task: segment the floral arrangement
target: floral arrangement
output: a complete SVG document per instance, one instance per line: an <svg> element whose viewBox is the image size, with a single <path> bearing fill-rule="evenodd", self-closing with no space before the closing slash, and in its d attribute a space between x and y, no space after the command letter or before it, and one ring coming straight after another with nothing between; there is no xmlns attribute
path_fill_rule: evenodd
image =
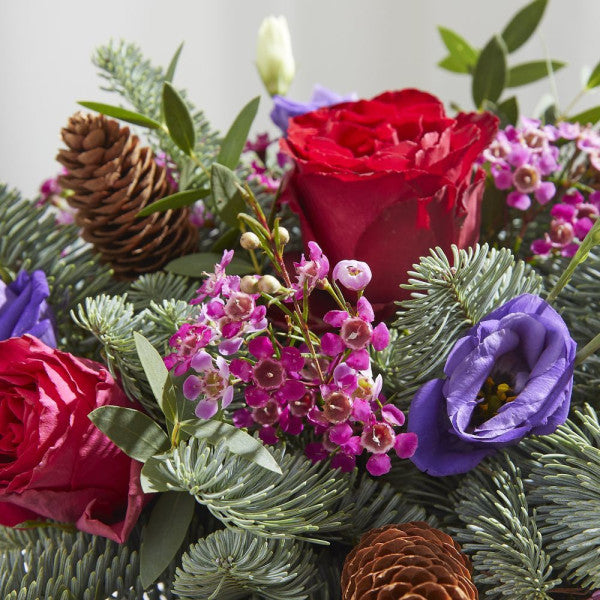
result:
<svg viewBox="0 0 600 600"><path fill-rule="evenodd" d="M94 61L109 88L130 107L86 101L62 130L58 175L44 182L32 202L4 184L0 190L0 590L5 598L172 598L309 600L515 598L526 600L593 599L600 595L600 423L598 416L600 325L600 218L600 106L573 115L553 103L539 115L519 116L518 99L506 91L551 75L565 64L551 59L509 66L510 55L532 36L546 8L546 0L533 0L480 50L446 27L438 28L448 52L440 67L471 77L475 109L451 115L437 97L416 89L386 91L369 100L317 87L307 103L286 96L296 68L285 18L267 17L259 30L256 65L272 103L271 117L280 135L248 137L261 98L249 101L224 136L217 133L173 81L181 47L165 71L150 64L135 45L114 42L97 50ZM600 64L588 76L582 94L600 86Z"/></svg>

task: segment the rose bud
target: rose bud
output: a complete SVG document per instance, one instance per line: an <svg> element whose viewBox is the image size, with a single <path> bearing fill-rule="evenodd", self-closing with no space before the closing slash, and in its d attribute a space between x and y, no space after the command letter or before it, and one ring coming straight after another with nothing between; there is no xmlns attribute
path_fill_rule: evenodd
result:
<svg viewBox="0 0 600 600"><path fill-rule="evenodd" d="M292 51L291 38L286 18L282 16L277 17L269 16L262 21L258 34L256 57L256 64L261 78L269 94L285 96L295 75L295 63Z"/></svg>

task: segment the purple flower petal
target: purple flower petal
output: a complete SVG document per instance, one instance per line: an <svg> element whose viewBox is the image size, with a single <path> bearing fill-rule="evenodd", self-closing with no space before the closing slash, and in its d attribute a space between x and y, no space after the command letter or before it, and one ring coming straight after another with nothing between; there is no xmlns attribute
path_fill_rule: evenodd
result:
<svg viewBox="0 0 600 600"><path fill-rule="evenodd" d="M248 343L248 351L254 356L259 359L264 358L271 357L273 354L273 346L271 341L268 337L264 336L260 336L253 339Z"/></svg>
<svg viewBox="0 0 600 600"><path fill-rule="evenodd" d="M390 333L385 323L381 322L373 329L372 338L372 342L373 348L377 351L381 351L385 349L389 344L390 340Z"/></svg>
<svg viewBox="0 0 600 600"><path fill-rule="evenodd" d="M340 445L345 443L351 438L353 431L351 426L347 423L342 423L331 427L328 431L328 436L330 441L336 445Z"/></svg>
<svg viewBox="0 0 600 600"><path fill-rule="evenodd" d="M342 340L339 335L332 333L325 333L321 339L321 351L325 354L331 357L334 357L340 354L344 351L345 346Z"/></svg>
<svg viewBox="0 0 600 600"><path fill-rule="evenodd" d="M391 404L388 404L383 406L381 410L381 414L384 420L388 423L393 426L402 426L405 421L405 417L403 412L395 406Z"/></svg>
<svg viewBox="0 0 600 600"><path fill-rule="evenodd" d="M402 459L411 458L414 454L418 446L418 438L416 434L412 433L400 433L402 434L397 434L394 446L397 456Z"/></svg>
<svg viewBox="0 0 600 600"><path fill-rule="evenodd" d="M323 321L327 324L337 328L341 327L344 321L351 317L348 312L339 310L333 310L326 313L323 318Z"/></svg>
<svg viewBox="0 0 600 600"><path fill-rule="evenodd" d="M215 415L218 410L218 401L210 399L205 399L199 401L196 407L195 413L198 418L205 419L209 419Z"/></svg>
<svg viewBox="0 0 600 600"><path fill-rule="evenodd" d="M346 364L352 368L360 371L368 369L370 365L370 356L367 350L363 349L353 351L346 359Z"/></svg>

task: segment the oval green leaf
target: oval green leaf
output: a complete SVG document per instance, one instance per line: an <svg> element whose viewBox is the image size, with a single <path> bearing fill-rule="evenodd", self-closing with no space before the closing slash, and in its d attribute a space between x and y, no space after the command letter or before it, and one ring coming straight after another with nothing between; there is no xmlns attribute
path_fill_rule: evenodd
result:
<svg viewBox="0 0 600 600"><path fill-rule="evenodd" d="M480 53L474 72L472 84L472 94L475 105L478 109L482 109L485 99L495 103L502 93L505 86L507 66L506 65L506 50L502 39L496 35L489 41Z"/></svg>
<svg viewBox="0 0 600 600"><path fill-rule="evenodd" d="M592 89L600 85L600 61L595 67L589 77L586 84L586 89Z"/></svg>
<svg viewBox="0 0 600 600"><path fill-rule="evenodd" d="M193 120L187 106L179 94L169 82L165 81L163 85L163 103L162 107L166 123L170 136L175 144L186 154L192 156L195 145L195 130Z"/></svg>
<svg viewBox="0 0 600 600"><path fill-rule="evenodd" d="M231 126L223 140L216 162L234 170L238 163L249 133L252 124L256 115L261 97L255 97L240 112Z"/></svg>
<svg viewBox="0 0 600 600"><path fill-rule="evenodd" d="M525 43L533 33L537 27L544 13L547 4L547 0L534 0L514 15L501 34L506 46L507 51L511 53Z"/></svg>
<svg viewBox="0 0 600 600"><path fill-rule="evenodd" d="M568 122L576 122L582 124L580 125L594 124L600 121L600 106L596 106L579 113L573 116L568 118Z"/></svg>
<svg viewBox="0 0 600 600"><path fill-rule="evenodd" d="M222 255L215 253L196 253L177 258L167 264L164 270L180 275L191 277L198 279L204 277L206 273L213 272L215 264L220 262ZM232 261L226 268L227 273L233 275L243 275L252 273L254 269L251 264L235 256Z"/></svg>
<svg viewBox="0 0 600 600"><path fill-rule="evenodd" d="M566 65L564 62L554 60L550 61L539 60L520 64L509 69L507 75L506 87L512 88L528 84L541 79L559 70Z"/></svg>
<svg viewBox="0 0 600 600"><path fill-rule="evenodd" d="M171 83L173 79L179 58L185 42L181 42L170 62L165 75L164 81Z"/></svg>
<svg viewBox="0 0 600 600"><path fill-rule="evenodd" d="M170 445L168 437L159 425L148 416L138 410L117 406L108 405L97 408L88 415L89 419L122 450L129 456L141 462L145 462L154 455L162 453L169 449Z"/></svg>
<svg viewBox="0 0 600 600"><path fill-rule="evenodd" d="M162 127L160 123L150 118L143 115L120 107L102 103L83 101L79 101L78 104L84 107L95 111L110 117L114 118L154 130Z"/></svg>
<svg viewBox="0 0 600 600"><path fill-rule="evenodd" d="M210 189L206 188L197 188L199 189L188 190L176 193L162 198L148 205L138 212L136 216L141 217L147 216L155 212L163 212L168 210L181 208L192 204L198 200L204 198L210 194Z"/></svg>
<svg viewBox="0 0 600 600"><path fill-rule="evenodd" d="M459 59L450 55L448 55L437 63L439 67L451 72L468 74L470 72L466 65Z"/></svg>
<svg viewBox="0 0 600 600"><path fill-rule="evenodd" d="M500 116L502 121L504 125L509 124L515 125L518 119L519 113L517 98L514 95L505 100L497 106L498 112L498 116Z"/></svg>
<svg viewBox="0 0 600 600"><path fill-rule="evenodd" d="M135 332L133 334L138 356L158 405L168 421L173 422L175 418L174 398L172 398L172 394L165 394L165 391L169 374L162 357L150 342L141 333Z"/></svg>
<svg viewBox="0 0 600 600"><path fill-rule="evenodd" d="M185 539L187 531L192 519L196 502L193 496L184 492L166 492L161 495L153 508L148 522L143 531L140 552L140 576L143 587L146 588L151 585L168 566L177 553Z"/></svg>
<svg viewBox="0 0 600 600"><path fill-rule="evenodd" d="M234 228L239 229L238 214L244 210L246 206L238 187L239 180L233 171L227 167L217 162L211 166L211 188L213 199L219 215L223 221Z"/></svg>
<svg viewBox="0 0 600 600"><path fill-rule="evenodd" d="M261 442L242 430L223 422L217 421L200 421L196 420L183 422L180 428L187 434L207 441L212 444L223 442L231 452L264 468L278 474L282 474L281 469L270 452Z"/></svg>
<svg viewBox="0 0 600 600"><path fill-rule="evenodd" d="M455 32L445 27L437 26L442 40L449 52L449 58L452 58L452 65L460 64L466 70L462 72L470 72L477 62L478 56L478 51L474 48L461 36Z"/></svg>

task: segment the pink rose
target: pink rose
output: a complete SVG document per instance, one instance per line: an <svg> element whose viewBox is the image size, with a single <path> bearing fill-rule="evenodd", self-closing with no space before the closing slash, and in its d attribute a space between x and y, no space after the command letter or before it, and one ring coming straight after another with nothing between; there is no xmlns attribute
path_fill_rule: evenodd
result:
<svg viewBox="0 0 600 600"><path fill-rule="evenodd" d="M87 415L96 408L104 405L133 406L103 365L50 348L37 338L27 335L20 338L11 338L0 342L0 525L13 526L27 520L46 518L74 524L79 530L108 538L120 543L125 541L135 524L145 502L140 483L141 463L130 458L92 424Z"/></svg>

